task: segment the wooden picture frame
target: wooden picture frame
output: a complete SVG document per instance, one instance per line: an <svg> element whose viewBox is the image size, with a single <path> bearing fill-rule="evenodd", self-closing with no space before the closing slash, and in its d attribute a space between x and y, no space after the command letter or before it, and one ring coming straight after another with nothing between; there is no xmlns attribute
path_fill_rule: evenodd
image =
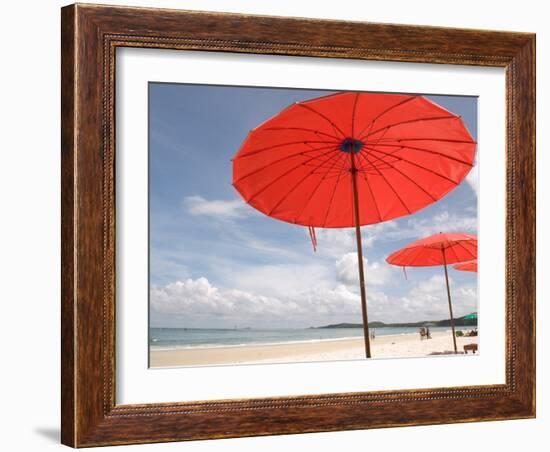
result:
<svg viewBox="0 0 550 452"><path fill-rule="evenodd" d="M88 5L73 5L62 8L62 370L62 443L76 447L375 428L384 427L527 418L535 417L535 38L534 34L321 20ZM301 56L504 67L506 71L507 139L506 174L506 384L499 385L333 394L311 396L134 405L115 404L115 126L114 121L115 51L119 46Z"/></svg>

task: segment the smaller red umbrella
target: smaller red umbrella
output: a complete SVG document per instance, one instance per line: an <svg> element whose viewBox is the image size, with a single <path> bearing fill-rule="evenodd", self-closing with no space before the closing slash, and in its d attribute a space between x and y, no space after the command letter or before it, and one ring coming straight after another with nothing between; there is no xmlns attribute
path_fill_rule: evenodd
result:
<svg viewBox="0 0 550 452"><path fill-rule="evenodd" d="M451 296L448 277L447 264L451 264L477 260L477 236L472 234L454 233L440 233L416 241L409 244L387 257L386 261L390 264L403 267L410 266L419 266L417 267L443 265L445 274L453 342L455 353L457 353L454 318L453 316Z"/></svg>
<svg viewBox="0 0 550 452"><path fill-rule="evenodd" d="M452 267L457 270L471 272L476 272L477 274L478 269L477 260L478 259L466 262L457 264Z"/></svg>

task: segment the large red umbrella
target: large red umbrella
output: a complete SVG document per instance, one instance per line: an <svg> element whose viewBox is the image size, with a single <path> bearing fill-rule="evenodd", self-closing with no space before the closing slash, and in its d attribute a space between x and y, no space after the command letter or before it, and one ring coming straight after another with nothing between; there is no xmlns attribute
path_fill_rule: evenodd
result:
<svg viewBox="0 0 550 452"><path fill-rule="evenodd" d="M460 117L422 96L350 92L336 94L294 104L252 130L244 141L233 162L233 184L247 203L267 215L283 221L310 227L336 228L355 227L366 354L370 358L370 352L360 226L386 221L413 213L443 197L463 180L473 165L476 144Z"/></svg>
<svg viewBox="0 0 550 452"><path fill-rule="evenodd" d="M477 274L478 269L477 260L474 260L466 262L457 264L452 267L457 270L471 272L476 272Z"/></svg>
<svg viewBox="0 0 550 452"><path fill-rule="evenodd" d="M454 319L453 315L451 296L448 277L447 265L457 263L469 261L477 259L477 236L472 234L454 233L440 233L416 241L409 244L387 257L386 261L391 264L404 267L409 266L414 266L418 267L443 265L445 276L454 348L455 354L457 351Z"/></svg>

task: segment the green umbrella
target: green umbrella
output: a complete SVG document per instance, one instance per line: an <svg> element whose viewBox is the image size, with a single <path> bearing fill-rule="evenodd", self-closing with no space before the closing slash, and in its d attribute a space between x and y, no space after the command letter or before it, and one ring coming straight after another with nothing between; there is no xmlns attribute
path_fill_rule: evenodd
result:
<svg viewBox="0 0 550 452"><path fill-rule="evenodd" d="M477 313L471 313L463 317L464 320L476 319L478 318Z"/></svg>

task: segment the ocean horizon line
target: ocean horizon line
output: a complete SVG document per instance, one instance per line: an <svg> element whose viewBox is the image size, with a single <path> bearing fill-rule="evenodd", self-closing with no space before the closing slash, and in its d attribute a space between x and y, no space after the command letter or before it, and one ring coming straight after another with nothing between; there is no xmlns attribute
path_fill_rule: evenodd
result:
<svg viewBox="0 0 550 452"><path fill-rule="evenodd" d="M207 344L185 345L176 345L171 347L163 346L155 346L154 344L150 344L151 351L161 351L180 350L195 349L229 348L250 347L255 347L272 346L293 344L312 343L317 343L352 340L363 340L363 335L358 335L356 336L349 336L333 338L312 339L269 342L251 342L235 344ZM416 335L416 332L403 332L405 333L400 333L384 335L384 337L398 337L408 335ZM452 330L446 330L438 332L449 332Z"/></svg>

